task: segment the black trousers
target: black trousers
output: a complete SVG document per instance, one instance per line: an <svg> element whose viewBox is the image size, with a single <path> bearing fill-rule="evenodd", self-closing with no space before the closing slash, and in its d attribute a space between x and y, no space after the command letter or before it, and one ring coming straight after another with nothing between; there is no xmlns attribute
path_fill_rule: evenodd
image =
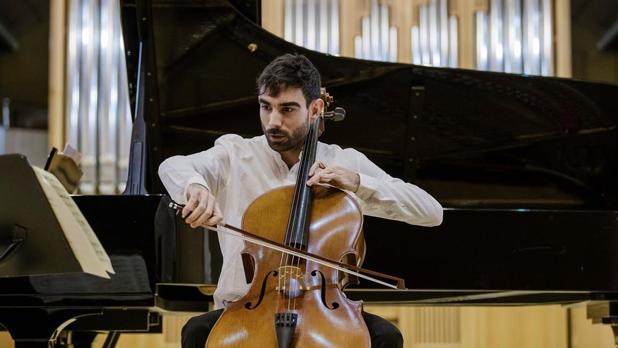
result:
<svg viewBox="0 0 618 348"><path fill-rule="evenodd" d="M388 321L376 315L364 312L362 314L369 331L371 340L371 346L375 348L399 348L403 347L403 338L398 328ZM222 313L223 309L219 309L191 318L182 329L182 348L204 348L208 335L215 323Z"/></svg>

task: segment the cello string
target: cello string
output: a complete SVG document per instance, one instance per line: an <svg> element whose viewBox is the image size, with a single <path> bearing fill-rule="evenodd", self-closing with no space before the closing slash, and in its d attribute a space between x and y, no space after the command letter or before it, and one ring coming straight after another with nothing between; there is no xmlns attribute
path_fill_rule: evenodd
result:
<svg viewBox="0 0 618 348"><path fill-rule="evenodd" d="M295 192L294 211L294 215L295 221L293 233L293 246L299 249L299 234L297 229L299 214L301 213L299 208L300 202L300 190L304 190L307 188L303 186L303 175L306 171L306 164L308 161L308 143L311 139L312 127L310 127L302 154L302 157L298 168L297 177L297 184ZM292 309L296 309L296 298L292 299L293 294L292 293L291 278L288 281L288 312ZM289 264L292 266L290 270L295 269L292 267L296 267L297 259L295 256L291 256L291 261Z"/></svg>
<svg viewBox="0 0 618 348"><path fill-rule="evenodd" d="M304 161L300 161L303 166L299 170L298 175L303 177L302 188L306 190L311 190L311 188L306 185L306 180L308 180L308 173L316 158L317 150L317 136L320 120L321 122L321 116L311 123L307 138L303 156ZM309 233L310 229L307 221L310 217L310 211L308 210L303 212L305 220L303 225L308 227L305 231L303 228L302 234L297 232L296 238L302 238L304 233ZM299 286L304 283L307 269L307 263L305 260L305 268L304 272L300 272L296 275L303 277L302 281L299 281L297 285ZM293 261L295 265L296 269L301 269L301 265L302 259L298 257L294 257ZM293 298L293 309L296 309L296 297ZM302 241L297 240L297 247L301 247ZM307 242L306 249L307 251L309 242ZM309 201L307 206L310 206L311 201ZM302 292L302 289L298 290Z"/></svg>
<svg viewBox="0 0 618 348"><path fill-rule="evenodd" d="M292 207L288 224L288 229L286 235L286 242L293 242L292 245L297 248L299 247L298 234L296 228L291 228L290 226L298 227L299 204L300 196L299 190L305 189L302 180L306 171L306 164L308 161L307 153L308 147L304 146L302 154L303 154L298 168L296 184L294 194ZM292 267L285 267L286 282L287 287L285 292L287 296L287 309L289 312L292 308L296 309L296 299L292 299L292 276L296 274L292 271L298 262L296 257L285 254L285 264ZM313 127L312 125L309 130L305 144L306 146L311 138Z"/></svg>
<svg viewBox="0 0 618 348"><path fill-rule="evenodd" d="M293 233L294 247L300 248L302 244L302 238L305 231L298 230L302 227L300 221L305 222L307 217L307 211L300 211L300 206L301 190L306 190L311 189L306 186L311 159L314 155L313 138L314 140L317 120L311 123L302 154L302 158L299 165L297 176L297 184L295 192L294 209L293 214L295 221ZM292 255L289 269L288 290L288 300L292 302L288 306L288 310L292 309L296 310L296 293L292 293L292 284L299 286L301 282L296 280L299 275L295 270L300 269L301 258ZM305 219L300 219L301 212ZM300 272L304 276L304 272ZM292 282L293 278L296 281Z"/></svg>
<svg viewBox="0 0 618 348"><path fill-rule="evenodd" d="M298 233L290 228L291 225L296 226L298 225L299 206L300 202L299 190L306 189L306 187L303 187L304 182L301 182L304 176L303 174L308 171L309 157L304 153L308 150L306 145L302 153L302 157L298 168L296 184L290 215L288 222L288 228L286 231L285 242L286 246L291 244L298 249L300 245ZM284 277L283 280L287 285L285 292L288 298L287 308L289 311L291 307L290 298L292 297L291 280L293 267L301 264L296 256L285 253L285 260L283 254L280 261L280 270L282 264L292 267L285 267ZM305 145L314 137L314 122L310 126ZM293 308L295 308L296 304L294 299Z"/></svg>
<svg viewBox="0 0 618 348"><path fill-rule="evenodd" d="M289 241L292 246L297 247L297 233L293 227L297 225L297 221L299 212L299 190L303 190L299 180L302 174L304 161L301 159L298 169L296 184L293 200L292 209L290 213L290 224L288 225ZM291 290L291 274L289 273L292 268L290 267L286 267L286 282L287 312L291 310L292 303L291 299L292 295ZM286 266L294 266L294 256L286 255ZM306 146L303 150L303 159L305 158L304 153Z"/></svg>

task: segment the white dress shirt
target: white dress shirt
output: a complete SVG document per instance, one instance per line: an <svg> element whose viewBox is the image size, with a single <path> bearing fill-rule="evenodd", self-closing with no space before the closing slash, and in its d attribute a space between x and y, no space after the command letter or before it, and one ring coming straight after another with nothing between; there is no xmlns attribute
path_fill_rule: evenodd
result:
<svg viewBox="0 0 618 348"><path fill-rule="evenodd" d="M240 226L244 212L252 201L269 190L285 185L295 185L299 162L289 169L279 153L270 148L264 135L247 139L236 135L229 134L218 138L213 147L205 151L186 156L176 156L166 159L159 168L159 175L169 194L177 203L186 203L186 190L189 185L195 183L205 186L214 195L223 215L225 223L235 226ZM336 145L330 145L319 142L317 149L316 159L322 161L326 166L336 165L358 173L360 177L360 185L356 193L351 193L357 200L364 215L367 215L401 221L411 224L425 226L439 225L442 220L442 207L436 200L419 187L390 176L373 163L363 154L351 148L343 149ZM222 270L214 296L216 308L222 308L224 303L237 300L248 291L249 286L246 282L240 253L244 246L244 242L238 238L219 231L218 236L223 257Z"/></svg>

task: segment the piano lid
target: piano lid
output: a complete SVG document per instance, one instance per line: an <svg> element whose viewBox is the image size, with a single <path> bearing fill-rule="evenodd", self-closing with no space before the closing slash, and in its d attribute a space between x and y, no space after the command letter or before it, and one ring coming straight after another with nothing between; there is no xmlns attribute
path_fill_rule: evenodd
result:
<svg viewBox="0 0 618 348"><path fill-rule="evenodd" d="M289 51L305 54L320 70L324 84L335 98L336 105L347 109L347 120L328 125L322 141L360 150L390 174L418 184L436 196L444 205L453 207L564 208L594 209L616 208L618 204L617 146L618 86L562 79L368 61L327 55L296 46L262 29L225 0L168 0L153 2L151 10L138 1L123 1L123 21L132 99L136 96L139 41L143 42L142 50L148 58L147 76L142 83L146 100L144 108L147 136L150 192L163 191L155 173L159 163L170 155L191 153L209 148L217 137L226 133L236 133L247 137L261 134L255 85L258 74L274 58Z"/></svg>

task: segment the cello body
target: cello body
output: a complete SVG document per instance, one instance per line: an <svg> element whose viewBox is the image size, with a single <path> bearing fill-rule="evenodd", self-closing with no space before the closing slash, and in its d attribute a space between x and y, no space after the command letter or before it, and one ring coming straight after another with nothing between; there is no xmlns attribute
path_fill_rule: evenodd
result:
<svg viewBox="0 0 618 348"><path fill-rule="evenodd" d="M370 337L361 313L362 303L348 300L341 289L356 280L345 277L338 271L310 261L301 260L264 247L245 242L245 247L242 254L246 277L251 286L247 294L237 301L228 304L208 337L206 347L344 347L357 348L370 347ZM355 200L343 191L330 187L316 186L311 189L314 198L310 201L307 251L334 260L361 265L364 256L365 248L362 230L362 214ZM269 191L254 200L243 216L242 229L251 231L273 241L290 244L286 231L290 216L295 186L286 186Z"/></svg>

